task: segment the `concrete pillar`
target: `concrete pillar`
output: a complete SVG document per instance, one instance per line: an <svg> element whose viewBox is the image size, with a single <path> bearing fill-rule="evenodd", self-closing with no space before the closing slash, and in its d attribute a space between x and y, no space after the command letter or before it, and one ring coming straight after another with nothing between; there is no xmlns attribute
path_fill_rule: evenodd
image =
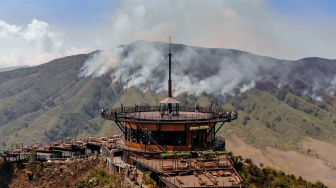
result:
<svg viewBox="0 0 336 188"><path fill-rule="evenodd" d="M119 150L115 149L112 149L110 152L110 156L109 154L110 159L109 168L111 173L114 172L115 172L114 157L114 153Z"/></svg>

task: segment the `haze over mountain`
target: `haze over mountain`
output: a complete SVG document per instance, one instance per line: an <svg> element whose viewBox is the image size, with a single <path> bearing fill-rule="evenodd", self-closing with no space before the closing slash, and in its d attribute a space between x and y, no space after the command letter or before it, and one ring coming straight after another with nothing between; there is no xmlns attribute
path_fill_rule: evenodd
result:
<svg viewBox="0 0 336 188"><path fill-rule="evenodd" d="M269 83L279 87L288 85L298 91L312 96L321 100L322 99L318 92L322 90L334 95L336 88L335 66L336 60L327 60L319 58L307 58L296 61L283 61L268 57L258 56L237 50L211 49L193 47L189 47L182 45L173 45L172 52L174 56L173 63L173 78L179 82L174 82L175 96L185 92L198 95L203 92L219 94L237 94L234 89L240 89L240 93L249 89L255 87L256 83ZM167 66L159 66L165 56L166 58L169 51L167 44L156 42L151 42L139 41L130 45L117 47L111 51L105 51L98 53L91 59L85 63L81 70L81 76L98 76L107 74L111 75L112 83L120 82L127 87L138 87L145 90L142 86L150 84L153 91L160 92L167 89L165 84L161 84L168 80ZM112 68L117 70L111 72Z"/></svg>
<svg viewBox="0 0 336 188"><path fill-rule="evenodd" d="M221 132L228 140L227 149L265 164L274 166L289 173L293 173L315 181L319 180L328 185L335 185L333 181L336 177L335 145L336 121L335 95L336 87L336 61L316 57L306 58L295 61L282 60L255 55L247 52L229 49L214 49L195 47L172 43L171 50L173 57L173 74L172 79L175 97L184 105L218 106L238 110L240 120L225 125ZM37 143L47 143L68 137L84 138L90 135L107 135L120 132L114 123L105 121L100 117L100 109L123 105L130 106L136 104L157 105L159 101L166 97L167 69L168 65L166 57L169 52L169 45L165 43L138 41L131 44L118 46L110 51L99 51L60 58L39 66L23 68L0 73L0 147L5 148L15 147L21 141L25 145ZM290 159L295 162L286 164L284 158Z"/></svg>
<svg viewBox="0 0 336 188"><path fill-rule="evenodd" d="M10 66L12 67L0 68L0 72L10 71L13 70L21 68L26 68L30 66Z"/></svg>

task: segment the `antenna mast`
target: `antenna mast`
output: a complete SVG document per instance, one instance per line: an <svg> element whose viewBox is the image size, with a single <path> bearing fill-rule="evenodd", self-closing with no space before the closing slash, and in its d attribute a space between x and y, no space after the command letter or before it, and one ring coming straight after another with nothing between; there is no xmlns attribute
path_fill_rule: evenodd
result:
<svg viewBox="0 0 336 188"><path fill-rule="evenodd" d="M168 88L168 97L172 97L171 82L171 55L172 57L171 50L171 36L169 36L169 73ZM168 103L168 108L170 113L172 110L172 104L170 103Z"/></svg>

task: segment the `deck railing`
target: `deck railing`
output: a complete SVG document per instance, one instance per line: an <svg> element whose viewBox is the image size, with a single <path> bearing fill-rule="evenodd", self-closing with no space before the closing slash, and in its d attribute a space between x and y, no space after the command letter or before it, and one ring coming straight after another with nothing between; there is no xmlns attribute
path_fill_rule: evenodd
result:
<svg viewBox="0 0 336 188"><path fill-rule="evenodd" d="M101 114L103 118L113 120L125 120L129 119L136 120L170 120L181 121L179 120L188 121L206 120L213 119L218 119L224 121L230 121L238 118L237 112L232 110L220 108L200 107L180 106L177 108L173 109L173 113L170 115L165 107L155 106L133 106L131 107L119 107L107 109L103 109ZM142 112L157 112L157 114L141 115ZM194 114L182 114L182 112L198 112Z"/></svg>
<svg viewBox="0 0 336 188"><path fill-rule="evenodd" d="M136 162L141 164L152 170L157 172L161 172L162 168L161 170L160 166L157 165L159 164L155 164L151 161L147 159L133 153L132 152L130 157L132 157Z"/></svg>
<svg viewBox="0 0 336 188"><path fill-rule="evenodd" d="M156 106L128 106L124 107L118 107L106 109L106 113L113 114L116 112L117 113L126 113L145 112L153 112L167 111L167 109L166 107ZM183 106L179 106L178 108L172 108L172 111L176 111L176 109L178 109L178 111L190 112L194 112L196 111L202 113L218 113L222 112L223 113L228 112L226 111L232 112L232 110L220 108L200 107Z"/></svg>

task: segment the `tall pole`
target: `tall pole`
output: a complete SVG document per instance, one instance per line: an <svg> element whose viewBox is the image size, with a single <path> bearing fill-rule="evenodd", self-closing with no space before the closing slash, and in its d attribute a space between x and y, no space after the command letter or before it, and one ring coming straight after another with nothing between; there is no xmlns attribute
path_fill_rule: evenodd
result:
<svg viewBox="0 0 336 188"><path fill-rule="evenodd" d="M172 97L171 84L171 55L172 57L171 50L171 37L169 37L169 73L168 88L168 97L172 98L170 97ZM170 103L168 103L168 111L171 112L172 112L172 104Z"/></svg>

